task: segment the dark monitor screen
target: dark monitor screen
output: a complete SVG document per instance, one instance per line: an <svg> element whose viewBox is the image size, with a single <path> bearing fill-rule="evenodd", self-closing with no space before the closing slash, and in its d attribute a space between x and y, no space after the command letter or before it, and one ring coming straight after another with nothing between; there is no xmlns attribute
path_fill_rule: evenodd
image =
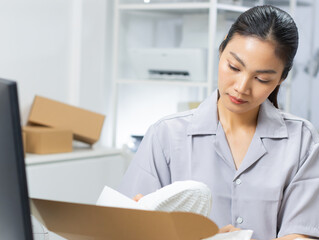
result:
<svg viewBox="0 0 319 240"><path fill-rule="evenodd" d="M15 82L3 79L0 79L0 239L11 240L33 240L31 223L29 202L26 178L22 138L17 90L17 86Z"/></svg>

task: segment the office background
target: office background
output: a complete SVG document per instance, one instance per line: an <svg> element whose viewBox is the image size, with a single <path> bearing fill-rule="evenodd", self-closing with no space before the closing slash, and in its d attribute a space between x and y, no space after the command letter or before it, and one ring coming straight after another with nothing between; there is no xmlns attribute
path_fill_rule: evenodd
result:
<svg viewBox="0 0 319 240"><path fill-rule="evenodd" d="M114 25L114 0L26 0L0 0L0 6L0 61L1 77L18 81L19 85L20 105L23 123L25 123L35 94L58 100L101 113L107 116L99 145L111 145L112 137L112 57ZM171 103L175 101L197 100L197 94L184 88L173 86L160 86L155 88L136 86L134 87L122 87L121 97L121 103L118 107L118 114L122 114L122 118L118 118L119 128L118 133L119 147L126 143L130 134L142 135L150 124L162 116L178 111L177 105ZM319 109L315 107L318 100L316 89L319 89L319 76L312 80L312 86L309 85L310 77L304 70L314 53L313 51L319 48L319 14L313 17L312 7L302 7L297 7L295 18L300 31L300 45L294 68L292 84L290 111L295 114L305 118L309 118L307 97L312 90L311 113L311 120L319 129ZM145 114L134 114L134 106L145 107ZM165 44L173 31L167 31L159 40ZM151 22L145 22L140 26L140 31L151 28ZM131 33L127 33L127 41L140 41ZM140 120L134 129L129 124L131 119ZM163 28L170 29L170 21L163 24ZM152 103L155 103L151 111L147 110ZM319 4L316 4L316 12L319 13ZM146 98L152 98L152 102L148 102ZM283 89L282 98L286 94ZM151 91L157 91L156 95ZM134 96L140 96L134 100ZM130 130L124 126L130 126Z"/></svg>
<svg viewBox="0 0 319 240"><path fill-rule="evenodd" d="M26 1L18 0L0 0L0 28L1 32L0 45L0 61L1 77L18 81L19 85L20 105L23 123L25 123L35 94L65 102L107 115L100 144L105 145L111 145L112 115L111 95L112 91L112 60L114 4L112 0L30 0ZM313 27L313 20L319 23L319 16L312 17L312 8L305 8L301 7L297 9L295 18L300 30L300 47L295 63L295 77L292 83L291 112L305 118L309 117L307 96L312 90L311 115L311 120L319 129L319 111L316 107L317 93L316 89L319 89L319 75L314 79L311 89L309 89L309 76L304 70L312 55L310 46L313 40L314 51L319 48L319 24ZM157 91L162 91L163 94L145 94L145 88L135 87L133 93L131 88L125 88L122 93L123 99L119 113L129 112L133 117L132 104L142 106L145 99L138 98L132 103L132 96L137 96L143 93L147 97L153 98L154 102L164 101L169 98L173 98L177 90L182 100L190 91L173 89L175 87L157 87ZM177 106L172 107L168 100L161 110L155 108L153 112L146 111L144 116L137 116L144 122L129 134L143 134L149 124L155 121L161 116L177 111ZM126 136L119 136L121 145L127 140ZM120 124L125 125L125 121L130 122L128 117ZM319 13L318 3L315 10ZM312 28L316 31L312 35ZM165 99L160 97L166 95ZM149 27L146 22L145 27Z"/></svg>
<svg viewBox="0 0 319 240"><path fill-rule="evenodd" d="M0 0L0 77L18 81L22 125L26 124L31 105L35 95L40 95L107 115L100 140L95 146L112 146L114 124L112 121L114 113L113 97L114 89L113 74L114 32L116 32L114 18L114 0ZM27 170L30 196L59 200L88 203L94 203L104 185L116 187L128 164L127 159L120 150L102 150L97 151L62 155L58 157L53 156L45 158L27 157ZM180 110L178 102L198 101L202 97L197 90L178 85L151 85L129 84L119 86L117 128L117 147L121 148L123 144L128 144L130 134L143 135L148 126L163 116ZM305 70L311 63L311 59L319 48L319 3L315 9L308 4L310 0L297 1L306 5L297 6L295 17L300 33L300 47L296 58L292 81L290 109L292 113L311 120L319 130L319 108L317 108L319 83L319 75L313 78ZM119 42L134 46L150 41L147 34L153 31L154 22L138 17L118 27L124 27L127 31L118 38ZM180 26L181 20L173 18L160 24L156 33L157 38L156 46L173 46L180 36L176 33L175 25ZM206 30L204 26L194 38L198 46L205 46ZM285 87L281 93L281 105L285 107ZM190 47L193 42L181 42L181 45ZM309 105L308 98L311 94L312 98ZM225 28L219 25L217 30ZM49 239L61 239L56 236ZM278 2L289 3L283 0Z"/></svg>

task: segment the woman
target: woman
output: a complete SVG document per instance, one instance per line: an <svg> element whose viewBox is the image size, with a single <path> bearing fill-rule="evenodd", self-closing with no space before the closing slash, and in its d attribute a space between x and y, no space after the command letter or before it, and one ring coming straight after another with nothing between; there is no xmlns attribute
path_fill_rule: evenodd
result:
<svg viewBox="0 0 319 240"><path fill-rule="evenodd" d="M210 187L212 194L212 206L211 219L221 228L221 232L232 231L239 228L254 230L253 238L269 240L273 238L288 239L295 239L296 237L319 236L319 218L315 213L319 207L319 137L313 126L305 120L280 111L277 105L277 94L280 86L290 71L298 45L298 31L293 19L285 12L272 6L259 6L251 9L242 14L231 27L227 36L220 46L218 89L195 110L176 114L162 119L149 128L123 180L120 191L133 198L136 194L147 194L175 181L192 179L206 183Z"/></svg>

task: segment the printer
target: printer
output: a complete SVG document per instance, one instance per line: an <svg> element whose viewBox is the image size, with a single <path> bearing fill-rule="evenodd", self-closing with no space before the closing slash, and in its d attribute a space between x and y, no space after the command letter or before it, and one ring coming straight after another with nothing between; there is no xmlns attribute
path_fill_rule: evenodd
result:
<svg viewBox="0 0 319 240"><path fill-rule="evenodd" d="M129 50L130 64L135 76L140 79L150 79L173 80L180 80L200 82L206 81L207 73L207 48L131 48Z"/></svg>

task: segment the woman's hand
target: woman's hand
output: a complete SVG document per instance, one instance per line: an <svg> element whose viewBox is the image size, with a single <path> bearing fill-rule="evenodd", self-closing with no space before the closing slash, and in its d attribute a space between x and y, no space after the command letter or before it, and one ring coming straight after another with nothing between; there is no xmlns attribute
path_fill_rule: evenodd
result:
<svg viewBox="0 0 319 240"><path fill-rule="evenodd" d="M309 238L309 236L298 234L292 234L288 235L278 238L272 240L293 240L297 238L301 238L310 239L312 238Z"/></svg>
<svg viewBox="0 0 319 240"><path fill-rule="evenodd" d="M237 231L241 230L240 228L236 228L232 225L230 224L226 226L225 226L220 229L219 228L219 233L224 233ZM255 239L250 239L253 240L257 240Z"/></svg>
<svg viewBox="0 0 319 240"><path fill-rule="evenodd" d="M134 198L133 196L133 200L137 202L144 196L141 194L137 194Z"/></svg>
<svg viewBox="0 0 319 240"><path fill-rule="evenodd" d="M240 228L236 228L232 225L230 224L228 225L223 227L219 229L219 233L224 233L237 231L241 230Z"/></svg>

